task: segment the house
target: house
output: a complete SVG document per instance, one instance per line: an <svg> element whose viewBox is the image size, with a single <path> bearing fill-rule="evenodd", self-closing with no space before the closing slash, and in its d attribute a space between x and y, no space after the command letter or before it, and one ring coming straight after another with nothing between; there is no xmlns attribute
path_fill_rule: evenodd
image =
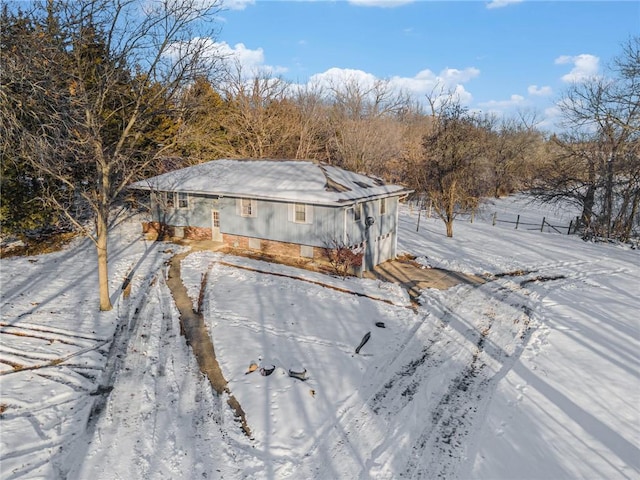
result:
<svg viewBox="0 0 640 480"><path fill-rule="evenodd" d="M222 159L196 165L170 172L132 184L131 188L150 191L151 221L144 225L145 231L169 228L173 236L196 239L209 239L222 242L233 248L294 257L318 258L325 255L325 248L336 244L349 246L364 252L363 270L370 270L376 265L397 256L398 201L412 191L397 185L386 184L379 179L308 161L248 160L234 160Z"/></svg>

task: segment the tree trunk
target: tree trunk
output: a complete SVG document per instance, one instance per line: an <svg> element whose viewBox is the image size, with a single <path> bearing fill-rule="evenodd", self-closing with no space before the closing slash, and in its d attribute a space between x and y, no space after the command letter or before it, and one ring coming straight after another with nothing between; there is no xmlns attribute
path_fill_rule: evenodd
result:
<svg viewBox="0 0 640 480"><path fill-rule="evenodd" d="M96 217L96 245L98 264L99 296L100 300L100 311L108 311L112 309L112 305L110 300L108 278L108 257L107 242L108 236L107 219L105 215L101 213Z"/></svg>
<svg viewBox="0 0 640 480"><path fill-rule="evenodd" d="M636 191L633 200L632 207L626 222L621 240L626 242L630 239L633 226L634 220L638 212L640 205L640 191Z"/></svg>
<svg viewBox="0 0 640 480"><path fill-rule="evenodd" d="M595 193L596 189L595 185L592 183L587 186L587 190L584 197L583 201L582 210L580 221L583 227L588 229L590 227L592 218L593 210L595 202Z"/></svg>
<svg viewBox="0 0 640 480"><path fill-rule="evenodd" d="M447 237L452 238L453 236L453 219L448 219L445 221L446 229L446 233Z"/></svg>
<svg viewBox="0 0 640 480"><path fill-rule="evenodd" d="M606 237L611 239L613 218L613 185L614 181L613 174L613 156L610 155L606 163L605 189L604 200L604 209L603 216L606 223Z"/></svg>

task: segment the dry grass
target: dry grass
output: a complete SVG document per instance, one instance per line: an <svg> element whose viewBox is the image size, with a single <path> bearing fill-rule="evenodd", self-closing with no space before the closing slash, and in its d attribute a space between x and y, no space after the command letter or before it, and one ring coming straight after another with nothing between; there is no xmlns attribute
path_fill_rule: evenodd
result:
<svg viewBox="0 0 640 480"><path fill-rule="evenodd" d="M31 256L50 253L59 251L71 242L80 233L76 232L64 232L45 237L40 238L36 240L27 240L24 246L17 247L9 249L0 249L0 258L6 258L20 256Z"/></svg>

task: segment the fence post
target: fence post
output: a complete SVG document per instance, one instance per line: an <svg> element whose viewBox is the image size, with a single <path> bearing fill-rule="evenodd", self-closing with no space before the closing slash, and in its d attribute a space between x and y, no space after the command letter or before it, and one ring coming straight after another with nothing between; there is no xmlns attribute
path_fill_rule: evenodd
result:
<svg viewBox="0 0 640 480"><path fill-rule="evenodd" d="M497 217L497 212L494 212L492 221L492 225L494 226L496 225Z"/></svg>
<svg viewBox="0 0 640 480"><path fill-rule="evenodd" d="M433 202L434 201L430 200L429 207L429 211L428 218L431 218L432 216L432 207Z"/></svg>
<svg viewBox="0 0 640 480"><path fill-rule="evenodd" d="M419 230L421 214L421 210L422 211L420 203L418 205L418 215L416 231L417 233Z"/></svg>
<svg viewBox="0 0 640 480"><path fill-rule="evenodd" d="M475 214L475 210L476 209L472 210L470 219L470 223L473 223Z"/></svg>
<svg viewBox="0 0 640 480"><path fill-rule="evenodd" d="M571 220L568 228L568 232L567 235L570 235L571 233L571 229L573 224L573 220Z"/></svg>
<svg viewBox="0 0 640 480"><path fill-rule="evenodd" d="M543 217L542 221L541 228L540 232L543 232L544 228L545 221L546 217Z"/></svg>
<svg viewBox="0 0 640 480"><path fill-rule="evenodd" d="M519 225L520 217L520 215L517 215L517 217L515 229L517 230Z"/></svg>

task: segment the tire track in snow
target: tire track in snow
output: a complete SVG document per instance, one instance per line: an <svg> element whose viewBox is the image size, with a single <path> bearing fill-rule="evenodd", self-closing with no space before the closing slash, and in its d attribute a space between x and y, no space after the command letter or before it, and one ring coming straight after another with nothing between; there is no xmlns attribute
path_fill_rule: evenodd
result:
<svg viewBox="0 0 640 480"><path fill-rule="evenodd" d="M533 332L531 324L531 308L523 304L520 295L526 294L521 287L508 283L490 285L488 294L499 303L510 305L520 316L516 319L519 326L514 333L512 349L506 349L507 345L500 345L500 338L492 338L494 322L506 320L488 315L488 324L479 332L471 362L463 367L455 377L437 403L430 416L430 421L415 440L411 447L405 470L400 474L400 478L455 478L463 460L466 456L469 442L468 437L477 430L477 424L482 418L499 380L512 368ZM508 300L515 296L512 302Z"/></svg>
<svg viewBox="0 0 640 480"><path fill-rule="evenodd" d="M326 465L333 465L340 470L338 475L342 478L369 478L367 472L371 467L372 459L367 458L369 453L380 447L379 442L383 442L389 427L388 422L392 415L386 405L394 403L402 395L399 386L410 383L412 374L425 367L426 360L430 357L430 348L438 344L455 308L465 300L467 289L462 287L455 295L448 309L439 302L431 302L431 311L427 312L423 320L412 330L403 343L403 347L383 371L376 375L374 391L365 396L366 400L362 403L354 403L344 408L334 423L326 430L320 434L306 458L313 457L315 452L322 451L325 446L329 445ZM313 466L303 464L303 477L308 478L326 479L326 471L313 470ZM433 328L427 319L441 317L434 336L425 348L424 343L425 338L429 339ZM386 411L386 415L372 415L373 410ZM362 450L358 450L358 446L364 446ZM441 341L449 344L448 340Z"/></svg>
<svg viewBox="0 0 640 480"><path fill-rule="evenodd" d="M346 408L332 427L319 438L310 454L329 445L324 464L333 466L335 474L345 478L385 478L392 470L394 478L449 478L455 475L463 459L468 440L490 399L493 389L518 358L512 354L521 350L531 334L529 309L523 303L524 290L511 282L494 282L483 287L460 288L454 297L443 302L438 297L430 298L428 308L432 317L438 318L438 326L423 322L412 334L396 358L377 379L376 387L363 403ZM411 433L394 431L395 425L403 424L402 417L411 423L414 408L430 408L429 422ZM489 297L496 308L507 309L496 318L494 311L480 312L473 308L475 294ZM492 336L494 321L510 322L516 326L508 339ZM302 462L307 477L323 478L327 471L313 470ZM453 350L456 339L460 342L474 344L473 352L463 347ZM430 380L435 376L442 380L431 393ZM412 406L416 398L427 399L427 404ZM409 448L399 451L396 446L409 440ZM513 345L500 345L506 341Z"/></svg>

